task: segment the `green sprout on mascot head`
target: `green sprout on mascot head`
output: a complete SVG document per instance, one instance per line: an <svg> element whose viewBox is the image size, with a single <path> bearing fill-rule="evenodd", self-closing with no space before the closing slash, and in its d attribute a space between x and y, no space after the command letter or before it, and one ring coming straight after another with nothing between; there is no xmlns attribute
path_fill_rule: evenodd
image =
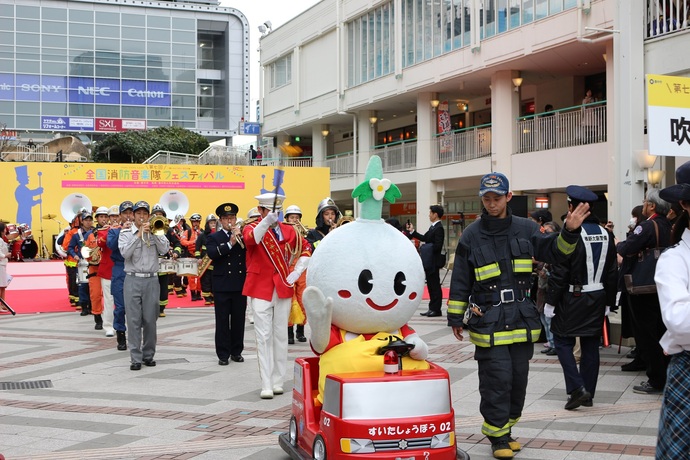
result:
<svg viewBox="0 0 690 460"><path fill-rule="evenodd" d="M378 156L372 156L367 167L364 181L353 191L352 196L362 203L360 218L331 232L321 242L311 258L303 300L311 330L310 342L315 352L321 355L320 361L319 396L321 400L326 374L383 370L383 356L376 354L379 347L386 344L389 336L393 335L415 345L409 356L403 358L403 369L425 369L429 367L425 360L428 354L428 347L407 323L417 309L421 301L425 278L421 260L413 244L404 235L381 218L382 202L384 198L393 204L401 195L399 188L383 177L381 161Z"/></svg>

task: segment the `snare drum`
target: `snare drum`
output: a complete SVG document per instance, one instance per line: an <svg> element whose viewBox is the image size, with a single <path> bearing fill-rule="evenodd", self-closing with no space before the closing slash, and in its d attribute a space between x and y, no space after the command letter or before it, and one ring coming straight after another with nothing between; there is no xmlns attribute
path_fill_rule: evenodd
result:
<svg viewBox="0 0 690 460"><path fill-rule="evenodd" d="M20 234L17 225L13 224L8 224L6 228L6 235L8 240L11 241L19 237Z"/></svg>
<svg viewBox="0 0 690 460"><path fill-rule="evenodd" d="M88 276L89 262L84 259L80 259L77 266L77 284L88 284Z"/></svg>
<svg viewBox="0 0 690 460"><path fill-rule="evenodd" d="M179 276L191 276L193 277L198 276L198 259L192 258L177 258L176 273Z"/></svg>
<svg viewBox="0 0 690 460"><path fill-rule="evenodd" d="M177 267L175 261L171 259L159 258L159 267L158 274L173 274L177 272Z"/></svg>

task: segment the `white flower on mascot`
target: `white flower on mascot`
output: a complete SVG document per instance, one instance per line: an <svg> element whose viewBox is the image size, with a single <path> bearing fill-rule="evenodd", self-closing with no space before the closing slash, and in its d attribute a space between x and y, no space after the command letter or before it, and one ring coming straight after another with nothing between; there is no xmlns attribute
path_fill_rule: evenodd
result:
<svg viewBox="0 0 690 460"><path fill-rule="evenodd" d="M360 216L356 221L330 232L321 242L311 258L307 274L307 287L302 297L311 329L310 341L314 351L320 355L319 399L322 394L326 374L383 370L383 357L376 353L379 347L386 344L390 335L415 344L415 348L403 360L403 369L425 369L429 367L425 360L428 354L428 347L407 323L417 309L422 299L425 277L421 260L413 244L404 235L381 218L382 202L384 198L393 204L401 195L400 190L387 179L382 179L381 159L372 155L367 168L364 181L351 193L362 205Z"/></svg>

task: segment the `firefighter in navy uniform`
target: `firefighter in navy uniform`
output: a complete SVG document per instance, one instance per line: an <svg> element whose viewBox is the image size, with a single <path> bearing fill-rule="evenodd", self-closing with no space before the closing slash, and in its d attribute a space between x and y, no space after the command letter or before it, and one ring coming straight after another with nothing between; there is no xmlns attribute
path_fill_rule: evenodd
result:
<svg viewBox="0 0 690 460"><path fill-rule="evenodd" d="M530 361L534 351L533 343L539 339L541 328L539 314L534 303L528 296L532 266L532 258L549 263L556 263L567 259L574 250L579 237L580 225L589 214L587 204L581 204L569 215L564 229L560 234L541 233L538 224L528 219L514 216L507 205L512 197L507 177L500 173L490 173L481 178L479 194L484 208L480 219L466 228L456 250L448 304L448 323L457 339L463 340L463 327L468 327L471 342L475 344L475 358L478 362L479 388L481 397L480 411L484 419L481 432L490 439L494 458L511 458L522 446L511 437L511 430L521 416L525 398Z"/></svg>
<svg viewBox="0 0 690 460"><path fill-rule="evenodd" d="M213 305L212 281L213 273L213 264L207 253L207 238L216 231L217 227L218 219L216 215L211 213L206 218L204 231L198 237L196 241L195 253L195 257L200 260L199 264L200 282L201 294L207 306Z"/></svg>
<svg viewBox="0 0 690 460"><path fill-rule="evenodd" d="M600 359L599 348L606 308L615 305L617 290L617 259L613 235L601 225L597 217L591 214L582 224L581 237L572 255L567 261L552 266L548 284L544 314L552 317L551 326L555 346L564 375L566 386L566 391L569 397L564 409L573 410L581 405L591 406L597 383ZM566 188L569 210L574 209L581 202L592 204L598 200L597 194L583 187L572 185ZM580 337L581 353L579 370L573 352L576 337Z"/></svg>

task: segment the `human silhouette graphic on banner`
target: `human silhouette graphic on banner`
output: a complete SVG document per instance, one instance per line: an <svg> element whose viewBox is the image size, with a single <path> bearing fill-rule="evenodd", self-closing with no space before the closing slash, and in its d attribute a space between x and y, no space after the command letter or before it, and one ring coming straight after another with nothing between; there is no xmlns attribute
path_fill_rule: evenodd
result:
<svg viewBox="0 0 690 460"><path fill-rule="evenodd" d="M32 207L41 203L40 195L43 193L43 187L40 186L34 190L28 187L29 182L28 169L28 165L23 165L15 167L15 172L18 185L15 191L15 199L17 203L17 213L16 222L27 224L30 228L32 225ZM39 196L38 200L33 198Z"/></svg>

